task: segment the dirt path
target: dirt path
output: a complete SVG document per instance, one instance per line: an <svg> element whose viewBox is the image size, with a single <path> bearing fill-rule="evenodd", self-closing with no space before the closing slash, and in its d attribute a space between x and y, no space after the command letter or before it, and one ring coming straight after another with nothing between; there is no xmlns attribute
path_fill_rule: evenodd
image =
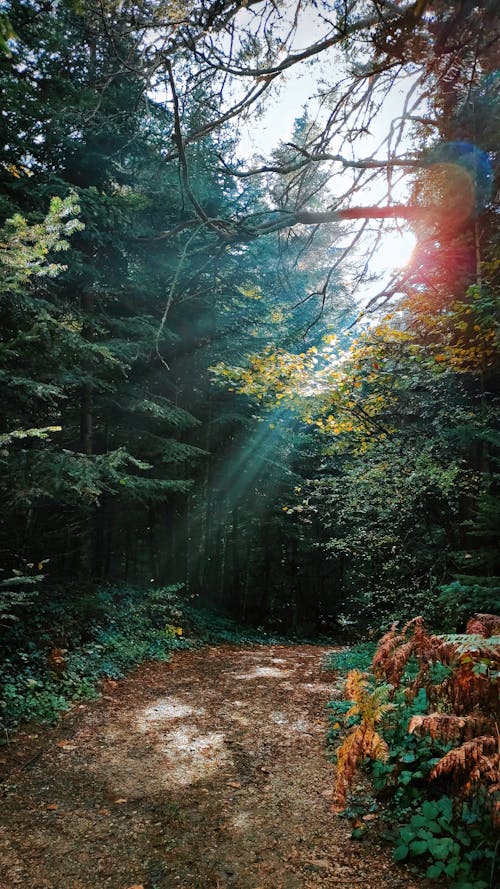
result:
<svg viewBox="0 0 500 889"><path fill-rule="evenodd" d="M83 706L54 730L43 730L36 736L21 735L3 755L9 778L0 810L1 889L140 889L352 889L417 889L420 884L391 862L389 852L367 841L350 840L350 825L330 814L332 767L325 755L325 705L332 696L332 678L319 670L326 649L309 646L235 648L230 646L178 653L170 664L146 664L120 683L108 683L101 701Z"/></svg>

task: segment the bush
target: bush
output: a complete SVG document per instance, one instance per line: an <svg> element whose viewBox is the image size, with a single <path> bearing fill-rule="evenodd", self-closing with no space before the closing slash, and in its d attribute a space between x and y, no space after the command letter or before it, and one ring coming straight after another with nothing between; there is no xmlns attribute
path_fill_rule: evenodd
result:
<svg viewBox="0 0 500 889"><path fill-rule="evenodd" d="M330 704L335 722L328 738L342 742L336 753L338 762L335 801L339 809L346 809L349 786L357 766L370 765L375 793L384 805L397 860L412 860L426 865L428 877L449 880L453 889L486 889L495 877L494 829L500 820L498 729L495 724L498 693L500 637L496 636L500 619L490 614L478 614L469 621L465 635L429 636L420 617L408 622L400 632L396 625L379 640L370 671L351 670L345 687L349 700ZM362 661L367 652L355 650L329 662L349 667Z"/></svg>
<svg viewBox="0 0 500 889"><path fill-rule="evenodd" d="M182 603L179 597L181 585L145 590L126 587L106 588L96 591L95 597L85 596L72 601L66 611L54 612L54 603L45 609L40 607L29 622L9 633L9 655L3 663L1 672L0 705L5 727L27 720L54 722L62 711L69 709L71 701L95 697L99 680L105 677L119 679L137 663L149 659L167 661L175 649L187 647L190 643L170 631L182 622ZM59 676L51 670L50 653L56 643L62 643L66 652ZM33 638L29 641L30 629Z"/></svg>

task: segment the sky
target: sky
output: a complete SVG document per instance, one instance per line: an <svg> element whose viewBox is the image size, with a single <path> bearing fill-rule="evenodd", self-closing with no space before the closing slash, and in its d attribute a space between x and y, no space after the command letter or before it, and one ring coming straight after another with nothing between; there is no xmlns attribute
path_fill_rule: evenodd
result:
<svg viewBox="0 0 500 889"><path fill-rule="evenodd" d="M314 63L302 63L291 68L280 80L280 87L266 99L265 109L257 124L254 119L241 129L240 144L240 156L251 164L252 158L267 158L280 142L290 139L294 121L307 108L313 117L317 112L318 102L315 97L321 77L332 80L332 61L335 65L335 53L330 53L325 57L320 58ZM382 276L382 280L364 285L359 295L362 304L381 289L384 279L388 280L394 270L403 267L409 259L416 240L410 231L400 228L399 232L394 230L382 236L376 254L370 264L370 273ZM358 156L368 157L374 152L388 133L391 122L401 114L408 92L415 84L415 80L411 78L402 82L392 90L381 111L370 125L370 135L359 140L354 149ZM314 8L308 7L302 15L294 49L299 50L311 44L324 34L324 25L320 27ZM368 186L360 192L359 204L370 205L383 198L384 185L380 184L376 187ZM383 158L387 154L383 147L376 156ZM401 188L397 200L404 200L405 192ZM406 148L404 139L399 147L400 152ZM295 9L295 3L290 3L290 9ZM339 77L341 76L339 58Z"/></svg>

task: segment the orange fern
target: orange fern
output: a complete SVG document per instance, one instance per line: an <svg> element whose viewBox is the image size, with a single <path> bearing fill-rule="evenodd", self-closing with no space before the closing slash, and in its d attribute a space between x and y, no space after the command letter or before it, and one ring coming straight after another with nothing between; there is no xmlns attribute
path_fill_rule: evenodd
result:
<svg viewBox="0 0 500 889"><path fill-rule="evenodd" d="M430 773L431 780L447 777L461 787L460 794L468 795L483 787L489 793L494 823L500 825L500 741L498 727L498 680L500 676L500 617L488 614L477 614L468 622L466 634L440 635L429 634L420 616L410 620L399 630L396 624L381 638L373 659L372 667L375 678L387 680L393 691L401 685L406 667L412 658L418 663L418 674L405 691L409 697L413 697L423 687L436 712L412 717L408 727L409 733L426 733L445 742L454 742L459 744L439 760ZM341 811L345 806L347 791L359 764L366 758L385 759L388 754L387 744L375 728L391 705L384 702L389 692L386 686L372 688L366 675L352 670L346 684L346 696L355 702L346 716L359 715L360 723L351 729L338 751L338 766L334 797L334 810ZM449 668L445 679L438 683L432 681L432 666L439 663Z"/></svg>
<svg viewBox="0 0 500 889"><path fill-rule="evenodd" d="M437 738L445 743L454 740L470 740L482 732L494 732L494 720L479 713L466 716L437 712L425 715L417 715L412 717L409 723L408 730L409 734L429 734L432 739Z"/></svg>
<svg viewBox="0 0 500 889"><path fill-rule="evenodd" d="M422 684L432 664L437 660L440 644L437 637L428 634L422 617L418 616L407 622L398 633L396 624L381 638L373 659L372 666L375 676L379 678L385 678L394 688L399 687L406 667L411 658L415 658L419 666L419 673L409 689L410 693L415 693Z"/></svg>
<svg viewBox="0 0 500 889"><path fill-rule="evenodd" d="M430 779L434 780L446 776L452 777L456 783L461 785L461 793L465 796L474 792L478 786L487 787L491 802L493 823L500 828L500 736L497 724L495 726L495 735L491 734L479 736L465 742L457 748L451 750L435 765L430 774Z"/></svg>
<svg viewBox="0 0 500 889"><path fill-rule="evenodd" d="M348 675L345 688L346 697L354 702L346 714L346 719L352 716L360 716L359 724L351 728L344 741L337 751L337 772L332 809L336 812L341 812L345 809L347 793L354 775L361 762L367 758L385 760L388 756L388 745L374 727L380 722L387 711L393 709L393 705L385 701L387 690L383 685L373 689L366 675L357 670L353 670Z"/></svg>
<svg viewBox="0 0 500 889"><path fill-rule="evenodd" d="M500 635L500 618L498 615L483 613L479 613L472 616L467 623L466 632L468 634L476 634L486 638L497 635Z"/></svg>

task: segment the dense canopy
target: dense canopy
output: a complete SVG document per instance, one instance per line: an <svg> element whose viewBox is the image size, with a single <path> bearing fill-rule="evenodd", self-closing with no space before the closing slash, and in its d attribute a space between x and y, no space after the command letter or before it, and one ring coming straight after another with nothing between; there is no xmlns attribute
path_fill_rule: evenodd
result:
<svg viewBox="0 0 500 889"><path fill-rule="evenodd" d="M497 470L494 423L497 151L499 126L498 15L495 2L239 2L67 2L4 3L2 23L2 314L3 594L7 625L27 614L23 601L49 608L55 590L72 612L104 583L183 584L184 595L227 608L240 618L297 629L339 626L339 614L363 627L421 608L458 626L461 601L486 608L495 588L494 499ZM395 255L412 237L416 244L406 265Z"/></svg>

